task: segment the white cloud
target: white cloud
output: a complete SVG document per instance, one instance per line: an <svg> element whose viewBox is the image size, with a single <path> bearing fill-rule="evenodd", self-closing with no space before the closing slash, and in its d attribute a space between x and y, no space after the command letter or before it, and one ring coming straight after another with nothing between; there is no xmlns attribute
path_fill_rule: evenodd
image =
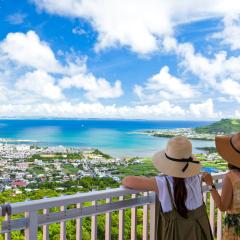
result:
<svg viewBox="0 0 240 240"><path fill-rule="evenodd" d="M180 79L173 76L169 73L169 68L168 66L164 66L160 71L159 73L154 75L145 83L144 87L137 85L136 84L134 88L134 92L143 102L144 100L151 101L158 101L161 99L183 99L192 98L196 93L189 84L185 83Z"/></svg>
<svg viewBox="0 0 240 240"><path fill-rule="evenodd" d="M210 118L219 118L221 117L221 113L215 113L214 110L214 105L212 99L209 99L204 102L195 104L191 103L189 107L190 115L195 116L197 118L203 119Z"/></svg>
<svg viewBox="0 0 240 240"><path fill-rule="evenodd" d="M55 79L51 76L49 75L45 72L41 70L35 70L37 71L27 73L19 79L17 80L16 85L17 90L19 90L25 92L25 91L36 96L49 99L52 100L59 100L63 98L63 95L60 87L55 84Z"/></svg>
<svg viewBox="0 0 240 240"><path fill-rule="evenodd" d="M214 112L212 100L206 100L208 101L198 104L190 105L189 109L184 109L177 105L172 104L167 101L163 101L158 104L152 105L144 105L128 106L104 105L100 103L82 103L84 102L74 103L75 104L65 101L61 101L57 103L41 103L36 105L30 104L26 104L22 105L18 104L15 105L11 104L4 104L0 105L0 116L11 117L43 117L62 117L85 118L111 118L134 119L204 119L216 119L222 116L218 113Z"/></svg>
<svg viewBox="0 0 240 240"><path fill-rule="evenodd" d="M165 37L173 34L175 26L179 24L193 21L200 19L219 16L223 16L227 13L234 12L240 12L240 2L233 0L212 0L210 5L208 0L198 0L194 1L190 0L176 1L154 0L82 0L64 0L60 1L50 0L33 0L38 7L47 11L53 14L57 14L63 16L83 18L89 21L98 33L98 41L95 48L99 50L120 45L129 47L133 51L142 54L150 53L159 49L159 42Z"/></svg>
<svg viewBox="0 0 240 240"><path fill-rule="evenodd" d="M224 94L228 95L234 98L240 103L240 83L235 81L231 79L227 79L223 81L222 81L219 87L220 91Z"/></svg>
<svg viewBox="0 0 240 240"><path fill-rule="evenodd" d="M198 77L202 80L204 80L207 85L215 86L217 79L220 77L226 76L227 74L231 74L233 69L232 70L230 66L227 62L232 60L226 58L226 53L224 52L220 52L215 55L214 58L208 58L199 53L196 53L194 48L191 44L187 43L184 44L178 44L177 46L176 53L182 57L182 60L181 65L187 70L188 70Z"/></svg>
<svg viewBox="0 0 240 240"><path fill-rule="evenodd" d="M240 36L240 14L232 14L225 16L225 17L223 21L224 23L224 28L222 32L215 33L212 37L214 38L221 39L223 44L229 45L232 50L236 50L240 49L240 40L239 42Z"/></svg>
<svg viewBox="0 0 240 240"><path fill-rule="evenodd" d="M172 105L167 100L156 105L140 105L132 107L126 106L118 107L114 105L109 105L105 106L99 103L88 104L80 102L80 103L73 104L69 102L49 103L43 103L36 105L13 105L9 104L0 106L0 116L36 116L67 117L92 118L96 117L105 118L126 118L131 119L143 118L147 119L151 118L153 119L157 119L180 118L184 116L185 111L181 107Z"/></svg>
<svg viewBox="0 0 240 240"><path fill-rule="evenodd" d="M200 54L195 52L194 48L189 44L179 44L177 48L177 52L183 59L181 64L189 71L198 77L206 88L210 88L212 92L222 95L226 95L235 100L240 102L240 66L240 56L234 56L228 57L226 52L222 52L216 53L215 58L208 58Z"/></svg>
<svg viewBox="0 0 240 240"><path fill-rule="evenodd" d="M179 79L173 76L169 73L169 67L165 66L160 70L160 72L159 73L150 78L146 84L146 89L153 90L163 90L176 97L187 98L193 97L194 92L189 84L185 84Z"/></svg>
<svg viewBox="0 0 240 240"><path fill-rule="evenodd" d="M36 69L40 69L49 72L60 72L61 67L58 61L57 61L53 52L47 43L40 40L37 34L33 31L30 31L25 34L20 32L14 33L9 33L6 37L0 44L0 51L7 61L8 60L12 61L22 66L31 67Z"/></svg>
<svg viewBox="0 0 240 240"><path fill-rule="evenodd" d="M121 82L122 81L116 80L112 87L111 85L106 79L100 78L97 79L93 74L87 73L86 74L82 74L76 75L72 77L66 77L60 80L59 85L64 89L69 88L73 88L73 87L85 90L86 92L86 96L89 100L94 101L101 98L117 98L123 95L123 91L121 86Z"/></svg>
<svg viewBox="0 0 240 240"><path fill-rule="evenodd" d="M33 31L25 33L10 33L0 44L0 62L7 61L14 66L8 69L11 73L8 78L9 80L13 75L12 81L18 80L12 93L8 96L11 88L6 89L5 85L0 85L0 98L4 103L8 100L13 104L2 104L0 110L3 115L31 116L95 117L142 118L165 119L217 118L222 114L215 112L212 99L199 103L195 97L197 93L190 84L170 74L167 66L163 67L158 74L153 76L144 84L134 86L134 92L139 98L144 101L145 105L130 106L130 102L122 106L106 105L99 103L84 103L77 99L72 99L70 95L67 101L63 93L68 89L72 88L76 91L82 90L89 101L96 101L107 98L109 99L123 96L121 81L110 82L103 78L98 78L88 71L86 57L69 54L55 55L49 44L45 42ZM182 69L189 71L200 79L207 87L232 99L239 99L238 93L240 78L240 56L229 57L226 52L219 52L213 57L209 58L197 52L191 44L178 43L174 38L174 27L180 23L192 21L196 19L217 16L224 16L226 12L232 8L229 1L216 1L208 8L209 2L204 0L195 2L188 0L181 2L154 0L147 1L143 0L124 1L108 0L84 0L80 1L74 0L65 1L45 0L35 0L39 7L56 14L87 19L98 33L98 40L95 47L98 51L108 47L125 46L140 54L147 54L162 48L167 52L174 51L180 57ZM195 102L187 106L178 105L170 103L170 99L174 101L181 99L189 99ZM22 99L30 95L29 103L21 104ZM13 103L13 96L17 95L18 90L18 96L25 95ZM236 3L234 7L238 12L239 7ZM232 86L236 89L231 92ZM0 66L0 71L5 67ZM39 104L34 104L36 99Z"/></svg>
<svg viewBox="0 0 240 240"><path fill-rule="evenodd" d="M228 56L227 52L223 51L217 52L214 56L209 58L199 53L198 54L192 44L188 43L179 43L173 38L166 38L163 42L163 46L166 52L174 52L180 57L180 61L179 65L185 72L187 71L195 75L201 80L201 84L205 85L205 87L210 88L215 91L222 93L222 89L218 87L224 80L229 78L234 80L240 82L240 71L239 73L240 65L240 56Z"/></svg>
<svg viewBox="0 0 240 240"><path fill-rule="evenodd" d="M9 88L7 92L12 97L5 97L8 95L2 93L0 97L2 101L16 97L21 101L25 98L27 98L29 102L38 100L39 101L46 99L53 100L59 100L64 98L63 90L70 88L80 89L84 90L86 96L89 100L94 101L101 99L116 98L123 95L123 91L121 85L121 81L117 80L112 84L104 78L96 78L87 68L87 58L74 52L66 53L61 53L62 62L58 61L54 53L50 47L46 42L41 41L37 34L32 31L25 33L9 33L6 37L0 44L0 78L2 78L3 85L0 89L6 89L6 83L9 82ZM60 80L60 86L58 83Z"/></svg>

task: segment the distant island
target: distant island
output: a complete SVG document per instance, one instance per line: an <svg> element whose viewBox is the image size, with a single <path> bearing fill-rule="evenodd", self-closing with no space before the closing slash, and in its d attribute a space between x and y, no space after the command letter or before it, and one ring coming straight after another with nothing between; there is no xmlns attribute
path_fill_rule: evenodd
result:
<svg viewBox="0 0 240 240"><path fill-rule="evenodd" d="M157 137L165 137L167 138L176 136L180 135L188 137L189 139L200 140L206 140L210 141L214 140L215 136L216 135L220 135L231 134L236 132L240 132L240 119L221 119L221 120L206 126L199 127L195 128L183 128L171 129L151 130L147 130L140 133L147 134Z"/></svg>

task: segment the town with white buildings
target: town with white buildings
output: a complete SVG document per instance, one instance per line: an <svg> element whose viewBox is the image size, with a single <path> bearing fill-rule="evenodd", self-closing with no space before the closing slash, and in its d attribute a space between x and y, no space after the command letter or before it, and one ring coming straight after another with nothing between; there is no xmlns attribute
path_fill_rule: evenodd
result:
<svg viewBox="0 0 240 240"><path fill-rule="evenodd" d="M31 191L37 188L40 183L48 182L49 183L53 182L56 183L60 182L63 183L67 181L75 181L87 177L111 178L117 182L120 182L120 178L115 174L113 174L119 166L126 167L132 164L139 163L140 160L136 159L114 158L102 153L95 149L90 149L70 148L61 146L51 147L42 147L23 144L14 144L0 143L0 192L7 190L14 190L19 194L24 187L24 191Z"/></svg>
<svg viewBox="0 0 240 240"><path fill-rule="evenodd" d="M46 184L45 186L54 186L57 191L58 190L65 190L62 186L66 182L71 183L78 188L82 188L81 185L78 186L79 181L86 177L102 179L105 178L110 178L119 184L123 173L131 164L134 167L141 164L143 172L146 163L144 159L137 158L115 158L103 153L96 149L84 149L75 147L53 146L46 147L34 145L24 144L0 143L0 192L7 190L12 190L19 194L24 188L24 191L30 191L37 190L41 185ZM218 154L205 152L205 153L198 154L198 158L202 161L205 166L217 167L223 164ZM225 164L221 167L225 168ZM142 171L140 174L144 174Z"/></svg>

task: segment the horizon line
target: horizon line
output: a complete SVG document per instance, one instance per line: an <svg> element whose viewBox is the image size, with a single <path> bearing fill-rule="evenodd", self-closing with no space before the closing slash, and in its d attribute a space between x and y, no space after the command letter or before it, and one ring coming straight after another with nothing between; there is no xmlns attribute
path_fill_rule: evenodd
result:
<svg viewBox="0 0 240 240"><path fill-rule="evenodd" d="M210 122L219 121L223 119L238 119L236 118L225 118L207 119L157 119L133 118L88 118L64 117L1 117L0 115L0 120L113 120L132 121L191 121L200 122L198 121L205 122Z"/></svg>

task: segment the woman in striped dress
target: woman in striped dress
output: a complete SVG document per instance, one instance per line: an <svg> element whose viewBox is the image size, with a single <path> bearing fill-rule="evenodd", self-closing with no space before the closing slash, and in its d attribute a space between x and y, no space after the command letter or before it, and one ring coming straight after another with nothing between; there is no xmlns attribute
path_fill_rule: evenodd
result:
<svg viewBox="0 0 240 240"><path fill-rule="evenodd" d="M214 187L212 187L211 194L217 207L222 211L226 211L224 222L224 226L223 237L224 240L240 240L240 133L238 133L230 136L217 136L215 140L217 150L221 157L228 162L229 172L225 176L222 187L221 197ZM207 185L213 185L213 181L210 174L204 173L203 178Z"/></svg>

